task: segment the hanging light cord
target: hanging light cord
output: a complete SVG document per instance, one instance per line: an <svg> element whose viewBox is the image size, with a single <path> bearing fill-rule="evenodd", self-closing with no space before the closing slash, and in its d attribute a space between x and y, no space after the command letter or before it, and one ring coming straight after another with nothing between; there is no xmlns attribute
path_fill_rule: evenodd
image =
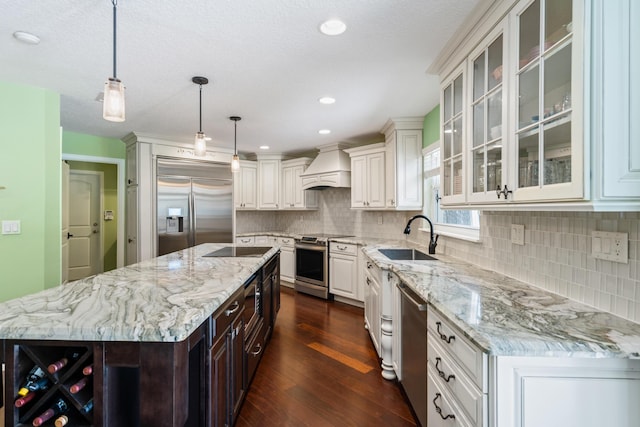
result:
<svg viewBox="0 0 640 427"><path fill-rule="evenodd" d="M199 87L199 132L202 133L202 84L200 84Z"/></svg>
<svg viewBox="0 0 640 427"><path fill-rule="evenodd" d="M234 154L238 155L237 154L237 120L234 120Z"/></svg>
<svg viewBox="0 0 640 427"><path fill-rule="evenodd" d="M116 22L117 4L117 0L112 0L113 8L113 76L114 80L117 80L116 71Z"/></svg>

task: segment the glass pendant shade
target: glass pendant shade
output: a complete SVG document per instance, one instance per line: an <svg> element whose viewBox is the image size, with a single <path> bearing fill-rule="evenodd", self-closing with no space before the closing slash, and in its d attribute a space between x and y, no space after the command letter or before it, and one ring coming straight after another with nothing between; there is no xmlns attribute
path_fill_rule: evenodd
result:
<svg viewBox="0 0 640 427"><path fill-rule="evenodd" d="M195 137L194 148L195 155L200 156L204 156L206 153L206 149L207 149L206 145L205 134L202 132L197 132Z"/></svg>
<svg viewBox="0 0 640 427"><path fill-rule="evenodd" d="M231 168L232 172L238 172L240 169L240 163L239 156L236 154L234 154L231 161Z"/></svg>
<svg viewBox="0 0 640 427"><path fill-rule="evenodd" d="M121 81L117 79L109 78L105 83L104 89L103 110L103 119L114 122L121 122L125 121L125 88Z"/></svg>

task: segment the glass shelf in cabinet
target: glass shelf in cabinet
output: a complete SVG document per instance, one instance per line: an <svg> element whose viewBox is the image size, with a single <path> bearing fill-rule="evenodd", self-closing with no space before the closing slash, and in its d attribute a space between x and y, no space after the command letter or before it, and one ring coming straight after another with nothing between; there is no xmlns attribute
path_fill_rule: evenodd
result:
<svg viewBox="0 0 640 427"><path fill-rule="evenodd" d="M567 123L571 121L571 109L569 109L558 113L554 114L544 119L542 123L546 131L553 128ZM538 134L540 130L539 128L540 122L538 121L533 121L532 123L523 125L524 124L520 124L521 128L517 132L520 137L526 137Z"/></svg>

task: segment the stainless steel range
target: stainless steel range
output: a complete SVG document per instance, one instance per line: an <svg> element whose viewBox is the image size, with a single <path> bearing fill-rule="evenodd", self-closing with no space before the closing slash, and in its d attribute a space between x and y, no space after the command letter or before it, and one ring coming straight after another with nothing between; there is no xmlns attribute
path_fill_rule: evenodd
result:
<svg viewBox="0 0 640 427"><path fill-rule="evenodd" d="M329 247L328 242L330 238L344 237L348 237L343 235L316 233L317 234L303 236L295 239L295 251L296 265L294 287L296 291L305 293L325 299L330 299L331 295L329 292Z"/></svg>

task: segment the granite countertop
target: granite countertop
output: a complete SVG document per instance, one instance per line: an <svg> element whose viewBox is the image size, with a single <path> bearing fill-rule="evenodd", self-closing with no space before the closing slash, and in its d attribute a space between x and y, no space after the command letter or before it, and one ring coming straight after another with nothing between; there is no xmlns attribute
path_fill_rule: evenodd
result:
<svg viewBox="0 0 640 427"><path fill-rule="evenodd" d="M438 261L391 261L379 252L378 248L403 246L397 241L370 243L362 251L380 268L392 271L406 284L462 330L465 335L490 355L499 356L530 356L640 358L640 325L611 314L493 272L472 266L460 260L439 254L435 255Z"/></svg>
<svg viewBox="0 0 640 427"><path fill-rule="evenodd" d="M202 256L230 244L204 244L173 253L5 302L0 304L0 339L173 342L183 341L257 271L270 258L278 252L278 248L272 248L262 256L225 258Z"/></svg>

